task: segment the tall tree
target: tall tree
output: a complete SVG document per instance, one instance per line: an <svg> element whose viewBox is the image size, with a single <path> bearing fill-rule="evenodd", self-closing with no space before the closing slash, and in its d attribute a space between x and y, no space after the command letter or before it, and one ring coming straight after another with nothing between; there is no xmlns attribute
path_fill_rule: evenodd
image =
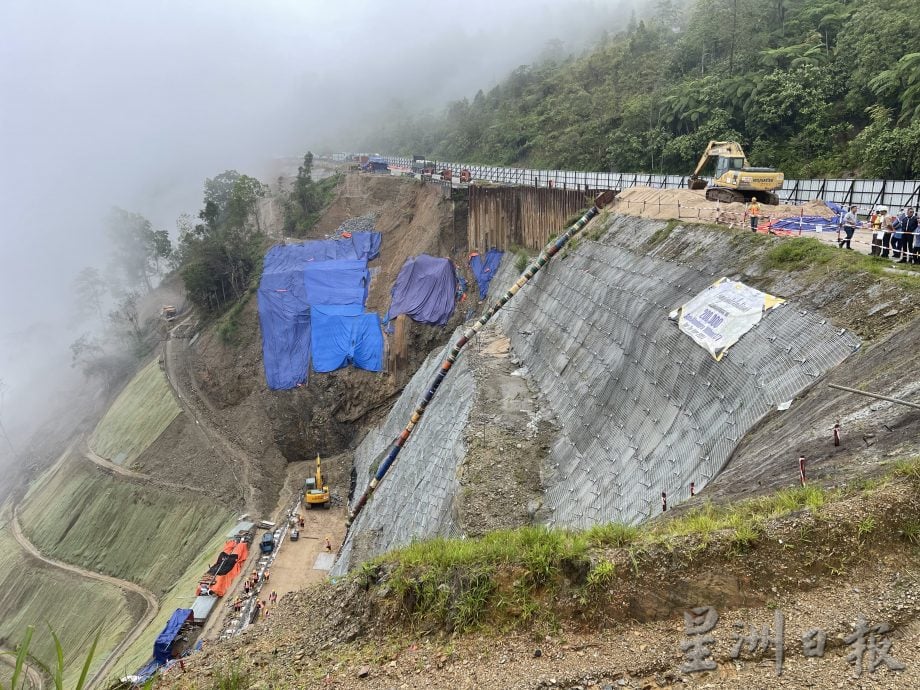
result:
<svg viewBox="0 0 920 690"><path fill-rule="evenodd" d="M155 231L150 221L140 214L114 206L107 219L107 230L111 243L111 251L116 269L120 271L128 288L143 287L147 293L152 290L151 277L159 273L159 260L169 257L172 248L166 231Z"/></svg>
<svg viewBox="0 0 920 690"><path fill-rule="evenodd" d="M88 266L80 271L74 281L73 288L77 300L76 311L81 317L94 316L98 318L101 324L104 320L103 308L108 285L100 271L96 267Z"/></svg>

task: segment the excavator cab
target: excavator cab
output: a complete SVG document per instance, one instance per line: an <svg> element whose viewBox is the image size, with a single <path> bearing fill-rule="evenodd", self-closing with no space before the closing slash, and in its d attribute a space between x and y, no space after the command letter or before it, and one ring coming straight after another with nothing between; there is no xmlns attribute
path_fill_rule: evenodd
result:
<svg viewBox="0 0 920 690"><path fill-rule="evenodd" d="M744 167L745 159L742 157L730 157L720 156L716 158L715 174L715 178L721 178L723 174L731 170L740 170Z"/></svg>

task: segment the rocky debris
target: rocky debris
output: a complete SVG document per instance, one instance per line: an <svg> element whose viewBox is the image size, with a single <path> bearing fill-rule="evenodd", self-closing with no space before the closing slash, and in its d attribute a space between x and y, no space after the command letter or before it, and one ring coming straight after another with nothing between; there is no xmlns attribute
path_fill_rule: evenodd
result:
<svg viewBox="0 0 920 690"><path fill-rule="evenodd" d="M346 232L351 233L373 231L375 227L378 213L369 213L364 215L346 220L339 226L336 234L340 235Z"/></svg>

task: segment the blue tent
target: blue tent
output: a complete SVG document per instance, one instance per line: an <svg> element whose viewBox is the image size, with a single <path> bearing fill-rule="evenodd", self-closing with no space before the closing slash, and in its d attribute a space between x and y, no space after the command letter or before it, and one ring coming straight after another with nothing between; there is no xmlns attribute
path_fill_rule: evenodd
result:
<svg viewBox="0 0 920 690"><path fill-rule="evenodd" d="M171 658L171 648L183 624L192 617L192 609L176 609L170 618L163 630L155 641L153 654L155 661L161 664L167 663Z"/></svg>

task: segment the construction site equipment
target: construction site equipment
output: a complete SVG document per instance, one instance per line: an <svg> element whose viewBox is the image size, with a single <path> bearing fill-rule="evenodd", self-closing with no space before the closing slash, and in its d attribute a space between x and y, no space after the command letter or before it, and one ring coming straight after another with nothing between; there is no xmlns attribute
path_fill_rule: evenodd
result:
<svg viewBox="0 0 920 690"><path fill-rule="evenodd" d="M331 507L329 487L323 483L323 479L321 467L321 460L319 455L316 456L316 467L314 476L306 478L304 489L304 502L308 510L316 506L321 506L327 509Z"/></svg>
<svg viewBox="0 0 920 690"><path fill-rule="evenodd" d="M525 284L562 249L568 241L582 230L616 195L616 191L608 190L598 195L592 207L562 235L548 243L537 257L527 267L512 287L483 314L457 341L439 368L438 372L427 391L413 412L407 425L395 440L380 464L374 476L348 515L345 523L350 526L366 504L370 497L393 463L427 408L447 374L457 359L462 349Z"/></svg>
<svg viewBox="0 0 920 690"><path fill-rule="evenodd" d="M460 177L459 178L461 183L467 183L471 182L472 178L471 171L467 169L462 169L460 173Z"/></svg>
<svg viewBox="0 0 920 690"><path fill-rule="evenodd" d="M710 141L688 181L688 187L695 190L706 189L706 198L711 201L732 202L745 202L755 198L762 203L773 205L779 205L779 198L775 192L783 186L784 174L772 168L750 167L743 149L736 141ZM710 183L699 175L711 158L716 158L714 176Z"/></svg>
<svg viewBox="0 0 920 690"><path fill-rule="evenodd" d="M443 168L440 173L441 180L446 181L452 181L452 170L449 168Z"/></svg>
<svg viewBox="0 0 920 690"><path fill-rule="evenodd" d="M260 543L260 549L263 554L267 554L272 552L274 548L275 544L274 537L270 531L264 534Z"/></svg>
<svg viewBox="0 0 920 690"><path fill-rule="evenodd" d="M167 321L171 321L175 318L177 314L177 310L175 306L171 305L165 305L161 307L161 317Z"/></svg>

